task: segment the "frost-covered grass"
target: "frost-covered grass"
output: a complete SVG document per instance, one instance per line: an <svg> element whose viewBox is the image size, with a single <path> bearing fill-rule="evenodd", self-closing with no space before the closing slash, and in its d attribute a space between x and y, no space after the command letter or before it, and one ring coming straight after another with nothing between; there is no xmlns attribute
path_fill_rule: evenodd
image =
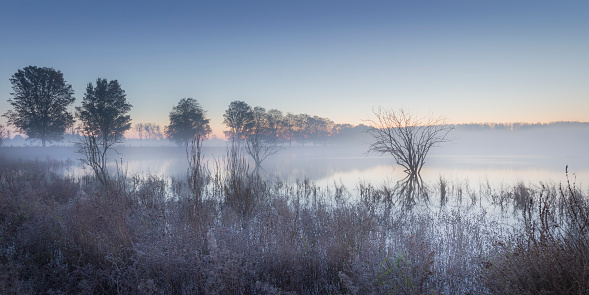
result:
<svg viewBox="0 0 589 295"><path fill-rule="evenodd" d="M247 164L234 152L185 179L168 179L154 176L130 176L119 170L105 187L91 177L71 178L55 172L60 163L0 160L0 293L31 294L41 293L160 294L377 294L539 293L578 294L589 292L589 207L586 195L573 184L508 184L471 187L467 181L451 181L441 178L437 184L410 195L394 184L359 183L354 189L336 185L320 188L306 178L290 185L276 180L269 181L248 173ZM406 202L412 196L417 202Z"/></svg>

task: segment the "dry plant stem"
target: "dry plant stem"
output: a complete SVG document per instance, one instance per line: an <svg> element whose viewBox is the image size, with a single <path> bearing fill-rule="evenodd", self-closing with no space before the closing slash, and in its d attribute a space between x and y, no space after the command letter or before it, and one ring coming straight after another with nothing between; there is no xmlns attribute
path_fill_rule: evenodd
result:
<svg viewBox="0 0 589 295"><path fill-rule="evenodd" d="M196 134L191 141L190 146L186 145L186 152L188 164L188 170L187 175L189 187L190 188L198 205L201 201L203 192L208 181L209 175L208 170L206 166L202 161L203 160L202 149L203 136Z"/></svg>

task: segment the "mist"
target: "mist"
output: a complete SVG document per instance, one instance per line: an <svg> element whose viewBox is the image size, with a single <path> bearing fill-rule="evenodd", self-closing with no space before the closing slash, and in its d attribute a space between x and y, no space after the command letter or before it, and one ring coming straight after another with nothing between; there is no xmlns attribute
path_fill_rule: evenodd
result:
<svg viewBox="0 0 589 295"><path fill-rule="evenodd" d="M449 135L450 141L431 150L426 161L424 177L433 182L441 175L448 175L453 177L482 179L492 174L504 174L503 181L532 180L537 177L548 179L554 177L562 181L566 165L581 179L589 177L589 160L586 154L586 148L589 144L589 123L561 122L548 124L458 124ZM379 183L402 178L403 174L391 156L368 152L371 137L364 132L367 126L354 126L355 131L329 139L323 144L281 144L281 150L262 163L262 175L267 178L293 182L307 178L325 184L342 181L348 186L354 187L359 180ZM127 139L108 154L112 167L117 160L129 173L142 175L155 174L170 177L184 177L188 168L186 147L176 145L165 139ZM12 159L70 161L80 168L75 173L87 173L80 161L82 155L77 153L71 138L51 144L46 150L31 143L16 137L6 141L0 151L0 156ZM217 161L226 156L230 141L215 139L203 141L203 155L209 169L214 169ZM246 156L252 171L255 164Z"/></svg>

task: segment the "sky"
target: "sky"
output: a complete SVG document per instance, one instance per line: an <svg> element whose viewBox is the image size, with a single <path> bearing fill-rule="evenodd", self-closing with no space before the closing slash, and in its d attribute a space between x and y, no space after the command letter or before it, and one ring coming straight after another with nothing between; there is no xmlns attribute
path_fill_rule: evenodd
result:
<svg viewBox="0 0 589 295"><path fill-rule="evenodd" d="M133 123L156 123L162 126L169 124L168 114L182 97L196 98L208 114L214 134L221 137L224 129L223 114L232 100L243 100L250 105L330 118L337 123L361 124L371 119L373 107L405 108L419 115L435 114L445 116L450 123L589 121L589 1L496 0L374 1L283 1L176 1L0 0L0 113L4 114L11 106L7 101L12 91L9 79L18 70L30 65L59 69L75 90L76 106L80 106L87 84L101 78L119 81L133 107L130 113ZM0 124L6 125L6 118L0 117Z"/></svg>

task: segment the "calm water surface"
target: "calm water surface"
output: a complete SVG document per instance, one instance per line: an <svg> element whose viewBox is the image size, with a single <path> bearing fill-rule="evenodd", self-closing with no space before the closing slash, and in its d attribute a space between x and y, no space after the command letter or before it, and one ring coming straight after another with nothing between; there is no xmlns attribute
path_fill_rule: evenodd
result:
<svg viewBox="0 0 589 295"><path fill-rule="evenodd" d="M467 180L473 185L489 182L491 184L511 184L521 181L525 183L553 182L557 183L566 181L565 168L568 164L569 175L572 181L576 176L577 184L584 185L589 176L589 161L587 157L571 155L521 155L499 154L452 154L451 151L443 154L431 152L421 173L425 183L435 183L442 177L450 181L460 181ZM262 175L270 179L278 179L289 182L307 178L321 185L343 184L349 188L355 188L360 181L379 185L386 182L395 182L405 177L401 167L396 165L390 156L366 155L363 147L346 148L337 148L325 146L308 147L287 147L278 154L270 157L262 164ZM113 153L110 157L112 167L115 159L121 161L129 174L153 174L166 177L184 177L188 167L184 148L176 147L155 147L127 148L121 147L118 154ZM45 149L38 147L12 148L2 148L0 154L10 158L72 160L76 163L65 171L67 175L78 176L91 171L81 165L79 159L81 155L75 153L72 147L52 147ZM217 165L226 155L226 147L204 147L203 151L204 159L210 170L214 172Z"/></svg>

